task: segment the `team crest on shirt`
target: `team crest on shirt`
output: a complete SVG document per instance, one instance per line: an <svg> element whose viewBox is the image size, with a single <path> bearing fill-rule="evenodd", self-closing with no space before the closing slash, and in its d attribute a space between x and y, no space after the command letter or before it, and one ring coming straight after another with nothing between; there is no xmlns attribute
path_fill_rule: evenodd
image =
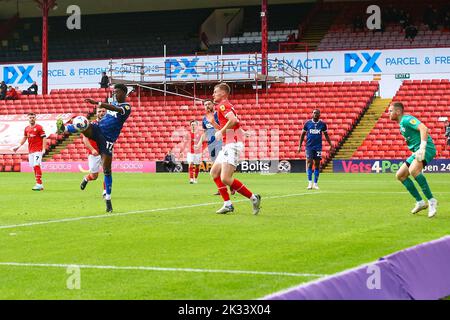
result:
<svg viewBox="0 0 450 320"><path fill-rule="evenodd" d="M129 105L125 105L125 109L128 110L130 110L130 106Z"/></svg>
<svg viewBox="0 0 450 320"><path fill-rule="evenodd" d="M222 112L225 111L226 107L225 109L225 105L221 105L219 108Z"/></svg>
<svg viewBox="0 0 450 320"><path fill-rule="evenodd" d="M417 122L415 119L411 119L410 122L410 124L414 125L418 123Z"/></svg>

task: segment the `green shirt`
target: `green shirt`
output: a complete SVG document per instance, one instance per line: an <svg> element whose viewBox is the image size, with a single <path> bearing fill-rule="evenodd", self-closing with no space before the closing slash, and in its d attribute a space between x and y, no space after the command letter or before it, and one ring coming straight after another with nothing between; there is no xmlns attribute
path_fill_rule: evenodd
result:
<svg viewBox="0 0 450 320"><path fill-rule="evenodd" d="M418 119L413 116L404 114L400 122L400 131L406 141L408 147L410 151L415 152L419 149L421 141L420 130L419 132L418 126L422 123ZM435 148L433 141L430 135L428 135L427 142L427 148L430 147Z"/></svg>

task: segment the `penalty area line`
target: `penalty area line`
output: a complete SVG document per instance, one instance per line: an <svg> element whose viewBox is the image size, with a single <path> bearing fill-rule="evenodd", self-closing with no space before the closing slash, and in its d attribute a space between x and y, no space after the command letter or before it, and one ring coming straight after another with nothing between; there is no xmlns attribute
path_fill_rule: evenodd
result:
<svg viewBox="0 0 450 320"><path fill-rule="evenodd" d="M159 212L179 210L186 209L209 206L214 205L221 205L223 202L209 202L207 203L203 203L191 205L178 206L176 207L159 208L144 210L133 211L118 213L106 214L89 216L85 216L59 219L43 221L39 221L19 224L9 225L0 225L0 229L10 229L40 225L52 224L87 220L108 218L140 214ZM323 192L307 192L305 193L301 193L273 196L264 197L262 201L266 200L283 198L299 196L319 194L323 194ZM240 200L232 201L235 203L249 201L248 199L242 199Z"/></svg>
<svg viewBox="0 0 450 320"><path fill-rule="evenodd" d="M77 264L62 264L40 263L3 262L0 262L0 266L21 267L31 267L54 268L62 268L77 267L81 269L90 269L113 270L128 270L149 271L172 272L206 273L238 274L249 275L277 276L298 277L309 277L320 278L328 275L319 274L303 273L280 272L264 271L238 270L205 269L197 268L173 268L163 267L141 266L112 266Z"/></svg>

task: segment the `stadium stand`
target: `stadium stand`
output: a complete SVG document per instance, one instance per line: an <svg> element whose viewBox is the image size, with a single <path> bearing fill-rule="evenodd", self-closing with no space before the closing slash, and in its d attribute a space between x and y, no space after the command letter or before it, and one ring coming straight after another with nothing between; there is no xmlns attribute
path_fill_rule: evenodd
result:
<svg viewBox="0 0 450 320"><path fill-rule="evenodd" d="M244 130L253 130L278 128L280 141L279 154L280 159L297 159L304 158L304 150L301 154L296 152L303 123L310 118L313 108L321 108L322 119L328 123L330 137L334 145L338 146L353 128L371 102L378 88L378 82L329 82L331 83L287 84L274 84L266 94L259 93L259 107L255 108L255 91L247 88L235 88L231 99L239 115ZM187 128L189 119L201 120L204 108L200 105L194 107L192 101L182 97L155 95L147 92L141 97L140 104L135 93L131 95L129 100L133 107L132 115L125 125L121 137L115 146L115 160L162 160L167 152L181 141L179 137L173 135L174 130ZM14 103L8 103L8 108L1 114L22 114L30 110L41 113L56 113L69 112L92 116L93 108L80 102L88 95L101 101L106 97L105 91L98 89L53 90L49 96L26 97ZM47 157L45 161L85 161L86 155L80 138L71 139L64 141ZM26 161L26 155L11 157L7 155L0 156L0 160L4 165L4 171L10 171L17 167L21 160ZM279 157L269 150L247 143L246 155L261 159L261 152L268 151L269 158ZM325 161L330 161L329 147L325 142L323 155ZM61 142L61 137L52 135L53 149L55 144ZM6 157L8 162L6 167Z"/></svg>
<svg viewBox="0 0 450 320"><path fill-rule="evenodd" d="M334 7L339 13L327 34L323 38L318 46L318 50L378 49L401 48L438 47L450 46L450 27L446 19L450 19L450 7L446 1L437 0L429 2L409 1L359 2L335 3L325 5ZM354 17L362 16L368 6L379 3L382 14L382 26L383 31L373 31L367 29L365 21L359 20ZM425 18L430 2L433 8L439 12L434 19L436 26L428 24L423 20L429 21ZM417 28L417 35L412 39L405 39L405 29L409 24Z"/></svg>
<svg viewBox="0 0 450 320"><path fill-rule="evenodd" d="M59 60L117 58L149 56L163 56L163 45L167 44L167 55L181 55L194 54L200 50L199 27L215 9L192 9L185 10L92 15L84 16L82 30L69 30L65 27L67 17L49 17L49 60ZM14 18L14 23L18 25L13 32L9 32L0 37L2 48L0 52L0 62L39 61L41 57L41 40L42 20L38 18L28 18L22 19ZM269 20L270 40L272 41L269 49L273 51L279 50L276 42L286 40L288 32L296 31L302 18L309 10L311 4L269 5L271 15ZM255 6L243 7L245 16L242 35L229 35L228 40L224 42L226 52L254 52L260 50L260 41L255 38L260 30L260 6ZM220 45L212 45L208 53L214 53L220 52ZM149 33L141 32L136 34L136 30L149 30ZM120 27L117 27L117 21L120 21Z"/></svg>
<svg viewBox="0 0 450 320"><path fill-rule="evenodd" d="M444 124L438 121L439 117L450 117L449 104L450 106L450 81L447 79L438 80L408 80L403 83L393 100L403 102L405 106L405 113L413 115L423 122L429 129L437 149L437 153L436 158L450 158L450 150L446 145L446 139L444 136ZM398 124L390 120L386 112L378 121L373 129L353 155L353 158L364 159L405 159L410 155L403 138L400 133Z"/></svg>

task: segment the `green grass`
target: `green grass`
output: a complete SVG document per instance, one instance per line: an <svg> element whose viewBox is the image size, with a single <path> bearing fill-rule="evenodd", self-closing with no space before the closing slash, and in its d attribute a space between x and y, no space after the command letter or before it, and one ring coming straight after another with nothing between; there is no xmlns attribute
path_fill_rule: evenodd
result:
<svg viewBox="0 0 450 320"><path fill-rule="evenodd" d="M323 274L332 274L374 260L389 253L446 235L450 229L449 174L427 174L428 181L439 202L438 215L430 220L423 211L415 217L409 213L415 202L392 175L322 174L320 181L321 191L306 191L305 174L254 175L248 174L238 175L249 188L261 194L263 198L261 214L252 216L250 203L239 196L234 197L236 211L231 215L218 215L214 213L221 205L219 197L213 195L215 188L206 174L200 176L199 185L188 185L186 174L114 174L113 201L114 213L147 210L146 212L103 218L7 228L3 226L87 216L104 216L104 203L101 198L101 182L91 182L85 191L79 191L80 174L44 174L45 192L32 192L33 178L30 173L0 174L0 262L59 264L78 264L108 266L139 266L173 268L187 268ZM81 290L68 290L66 284L69 275L65 268L49 267L0 265L0 299L254 299L317 278L280 275L238 274L174 271L90 269L81 268ZM159 211L148 210L197 204L214 203L209 205L182 209ZM286 198L277 196L297 194Z"/></svg>

